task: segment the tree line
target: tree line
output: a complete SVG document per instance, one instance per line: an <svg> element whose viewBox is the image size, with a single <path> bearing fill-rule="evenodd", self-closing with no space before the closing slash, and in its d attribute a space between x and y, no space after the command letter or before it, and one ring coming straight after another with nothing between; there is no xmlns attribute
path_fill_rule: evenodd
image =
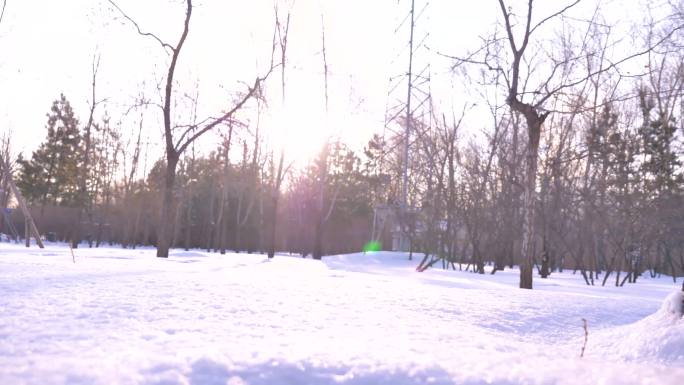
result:
<svg viewBox="0 0 684 385"><path fill-rule="evenodd" d="M314 232L317 210L313 197L319 194L321 168L326 167L325 221L329 230L321 238L326 254L361 250L370 233L369 220L372 216L372 198L369 194L375 182L368 172L368 163L340 141L329 144L324 166L320 156L305 167L290 170L288 181L283 189L278 218L272 216L272 194L277 159L260 148L262 138L251 135L243 128L229 127L216 147L207 153L192 150L179 160L177 178L173 193L178 203L171 218L171 243L172 247L199 248L220 251L264 252L268 250L267 230L270 222L279 220L281 228L277 249L313 255ZM164 188L166 164L164 159L146 160L140 129L131 143L123 143L120 127L113 127L108 116L93 124L89 139L66 97L62 95L52 106L47 118L47 136L28 159L20 155L16 163L16 183L33 209L36 220L43 232L52 233L57 240L71 241L75 237L94 246L106 243L132 247L157 244L158 215L162 207L159 197ZM145 162L151 163L143 178L136 178ZM81 208L86 214L80 219L76 219ZM79 193L82 185L86 185L85 194Z"/></svg>
<svg viewBox="0 0 684 385"><path fill-rule="evenodd" d="M37 223L62 240L88 240L95 247L105 241L132 248L147 245L270 253L282 250L320 258L324 255L360 250L376 231L377 207L387 207L394 224L381 229L378 237L388 249L393 234L399 232L409 240L411 254L420 253L419 271L432 266L494 273L515 265L521 266L521 287L531 288L533 272L545 279L555 270L571 269L581 274L588 285L622 285L636 281L642 273L680 275L684 272L684 175L682 167L684 100L683 8L680 2L670 2L664 18L641 25L641 40L631 45L634 51L616 57L615 48L619 42L597 8L589 20L562 17L580 2L569 2L553 14L533 18L533 1L519 13L499 0L501 23L479 48L465 54L439 54L451 62L454 78L481 92L458 109L442 110L428 98L427 113L396 117L391 124L412 128L409 134L373 134L362 151L330 138L316 157L302 167L290 167L282 155L267 148L258 121L241 120L235 113L250 103L262 106L264 83L272 71L280 71L283 100L285 93L287 32L290 17L276 11L271 67L218 119L198 123L189 116L187 125L172 123L173 69L189 30L192 2L188 0L185 27L178 44L172 46L145 32L119 9L145 38L154 37L170 55L164 102L164 158L148 160L142 138L143 116L138 127L124 127L106 114L95 120L95 80L89 119L82 125L64 94L52 104L46 120L46 138L32 156L16 160L16 180L35 213ZM194 140L211 130L221 138L210 150L199 151ZM407 161L409 208L397 208ZM472 118L475 104L486 105L488 123ZM410 157L406 159L401 143L410 142ZM325 39L323 34L323 58L326 77Z"/></svg>

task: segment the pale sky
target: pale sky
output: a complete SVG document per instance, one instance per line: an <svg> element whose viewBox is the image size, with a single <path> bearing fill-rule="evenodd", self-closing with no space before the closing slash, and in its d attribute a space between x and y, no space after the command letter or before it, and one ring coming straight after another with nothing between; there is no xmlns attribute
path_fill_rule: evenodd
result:
<svg viewBox="0 0 684 385"><path fill-rule="evenodd" d="M106 108L115 123L141 92L153 100L161 100L156 85L165 73L168 58L154 40L142 37L103 0L7 0L7 7L0 31L0 131L12 130L14 151L29 154L45 136L46 115L52 102L63 92L71 102L83 124L87 120L92 57L99 54L98 98L108 98L95 115L101 116ZM410 0L296 0L292 9L288 54L288 71L285 114L280 106L279 73L274 73L268 84L270 115L263 118L262 130L268 130L274 139L286 147L291 157L303 156L327 134L338 135L358 147L382 129L388 101L388 79L406 70L407 22L402 30L394 31L408 12ZM244 87L239 81L250 82L268 66L273 28L273 0L230 1L220 0L196 0L188 39L182 52L176 78L184 92L192 93L199 89L199 118L217 113ZM479 36L492 31L499 15L497 0L468 1L432 0L418 23L417 39L429 34L426 45L449 54L462 55L479 44ZM120 0L116 3L144 29L173 44L179 39L184 13L184 0ZM458 107L469 95L449 71L447 61L423 51L417 60L417 68L431 62L433 92L442 90L443 105L453 104ZM321 45L321 14L325 24L329 78L330 112L326 121L324 109ZM145 116L145 127L152 146L161 142L161 110L151 106ZM604 0L617 20L638 7L638 1ZM538 20L569 1L539 0L534 11ZM137 113L120 121L125 134L137 128ZM596 3L591 0L574 12L587 13ZM177 110L188 123L187 105L179 105ZM200 145L213 148L214 137L207 137ZM425 0L416 0L417 12L424 7ZM246 110L242 118L255 118ZM521 1L509 1L516 8Z"/></svg>

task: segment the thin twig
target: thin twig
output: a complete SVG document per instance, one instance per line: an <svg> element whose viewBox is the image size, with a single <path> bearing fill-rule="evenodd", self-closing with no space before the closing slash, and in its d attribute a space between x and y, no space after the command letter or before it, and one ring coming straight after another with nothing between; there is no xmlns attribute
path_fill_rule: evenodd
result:
<svg viewBox="0 0 684 385"><path fill-rule="evenodd" d="M556 12L545 18L534 26L529 32L531 34L539 27L543 24L551 19L563 14L568 10L576 5L581 1L577 0L571 4L568 5L562 9Z"/></svg>
<svg viewBox="0 0 684 385"><path fill-rule="evenodd" d="M584 344L583 344L580 356L582 358L584 354L586 347L588 339L588 324L586 319L582 318L584 331L585 333Z"/></svg>

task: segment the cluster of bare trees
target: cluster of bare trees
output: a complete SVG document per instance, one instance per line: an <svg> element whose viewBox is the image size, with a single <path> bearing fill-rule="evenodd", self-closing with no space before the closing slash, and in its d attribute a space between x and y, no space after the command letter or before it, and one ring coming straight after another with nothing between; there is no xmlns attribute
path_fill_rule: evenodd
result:
<svg viewBox="0 0 684 385"><path fill-rule="evenodd" d="M581 2L568 2L553 13L536 18L532 1L527 1L524 9L516 10L498 0L503 36L494 34L484 39L482 47L465 56L448 56L459 70L469 75L470 84L482 88L481 97L465 107L461 113L472 114L471 105L484 100L492 118L481 139L463 140L464 123L457 117L448 118L434 111L429 121L412 122L417 131L413 150L411 195L413 204L421 213L412 238L426 254L419 269L441 261L444 267L465 262L475 271L485 273L485 264L492 263L492 274L508 265L520 264L520 287L531 288L534 267L545 278L555 269L570 268L581 272L588 284L605 284L612 275L617 285L635 281L640 272L680 274L684 271L684 249L682 195L682 120L684 116L681 7L671 4L662 20L646 22L642 42L630 42L631 52L616 58L616 47L626 42L614 38L598 7L589 20L563 17ZM398 180L396 161L384 169Z"/></svg>

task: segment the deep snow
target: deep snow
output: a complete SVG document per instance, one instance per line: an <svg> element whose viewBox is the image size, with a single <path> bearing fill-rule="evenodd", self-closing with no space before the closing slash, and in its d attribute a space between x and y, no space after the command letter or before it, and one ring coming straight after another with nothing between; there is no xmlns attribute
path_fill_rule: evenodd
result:
<svg viewBox="0 0 684 385"><path fill-rule="evenodd" d="M0 384L390 384L684 384L684 322L681 315L681 295L671 278L647 279L622 288L585 286L581 277L567 272L535 281L535 291L517 289L518 272L513 270L487 275L431 269L421 273L414 271L418 261L408 261L404 254L382 252L328 257L321 261L279 255L273 260L257 255L172 251L169 260L155 259L153 249L77 248L75 264L67 247L49 244L45 250L0 243ZM584 337L582 317L588 320L589 336L584 359L579 357Z"/></svg>

